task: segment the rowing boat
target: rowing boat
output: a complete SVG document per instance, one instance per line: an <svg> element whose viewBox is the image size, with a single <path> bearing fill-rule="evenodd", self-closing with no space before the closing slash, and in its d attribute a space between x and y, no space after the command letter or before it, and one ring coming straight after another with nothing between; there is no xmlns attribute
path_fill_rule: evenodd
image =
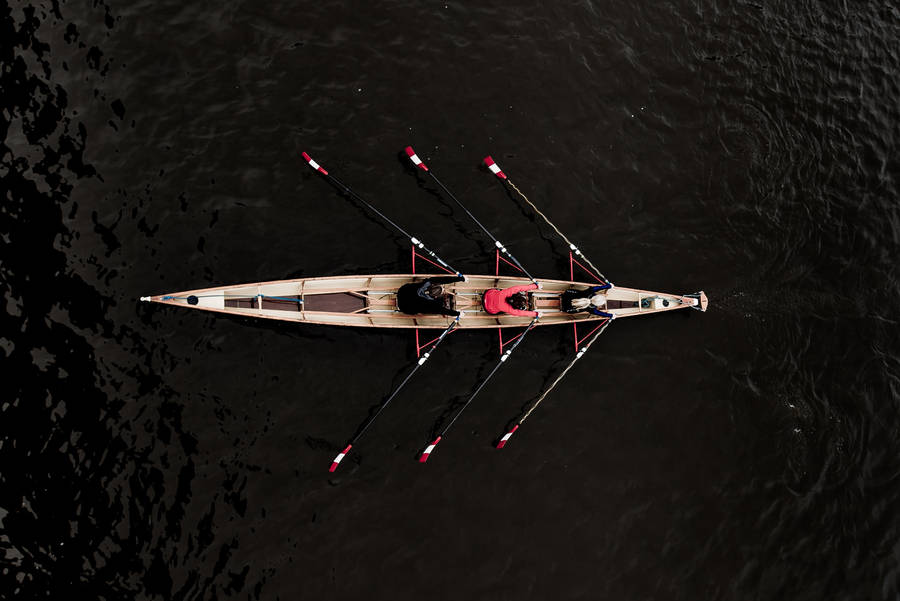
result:
<svg viewBox="0 0 900 601"><path fill-rule="evenodd" d="M558 377L541 394L495 444L503 449L511 437L616 318L664 313L689 308L705 312L709 302L704 292L680 295L614 286L584 254L515 186L489 155L484 160L485 167L510 189L515 191L569 246L570 280L534 278L503 244L492 235L423 162L410 146L405 151L414 166L426 174L463 210L493 242L496 248L495 275L462 275L416 237L412 236L303 152L303 159L348 198L366 207L411 241L413 262L412 273L402 274L314 277L205 288L141 297L145 301L246 317L312 324L376 328L404 328L416 330L417 360L405 378L378 407L332 461L329 471L333 473L363 434L452 331L459 329L500 329L500 360L420 454L419 461L424 463L455 422L533 328L548 325L573 324L576 355ZM459 315L455 317L433 314L409 314L398 308L397 297L402 287L449 275L456 275L454 283L443 284L442 292ZM483 299L487 291L530 284L536 285L527 296L532 315L521 316L486 312ZM564 301L565 294L589 291L591 309L573 313L571 304ZM424 260L445 273L416 274L416 258ZM440 336L419 345L418 329L442 329ZM594 282L577 281L574 276L577 264ZM506 328L525 328L504 343L502 331ZM521 275L499 275L501 261ZM583 338L578 335L579 323L592 328Z"/></svg>
<svg viewBox="0 0 900 601"><path fill-rule="evenodd" d="M396 299L398 289L405 284L418 283L443 274L395 274L304 278L199 289L146 297L148 301L234 315L312 324L389 328L445 329L454 321L453 317L438 315L408 315L398 309ZM482 298L486 290L530 284L531 280L525 277L486 275L471 275L463 282L444 285L444 290L453 296L454 309L462 313L457 327L464 329L529 326L532 317L485 313ZM691 296L619 287L603 291L605 305L602 309L618 318L654 314L692 307L705 311L708 301L703 291ZM539 289L531 293L531 309L540 313L539 326L598 321L605 318L587 313L566 313L561 306L561 294L567 290L586 290L595 284L577 281L538 279Z"/></svg>

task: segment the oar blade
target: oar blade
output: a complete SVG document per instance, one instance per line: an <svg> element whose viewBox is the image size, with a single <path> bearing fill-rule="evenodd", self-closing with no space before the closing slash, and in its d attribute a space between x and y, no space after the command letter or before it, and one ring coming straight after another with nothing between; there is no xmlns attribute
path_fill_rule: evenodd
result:
<svg viewBox="0 0 900 601"><path fill-rule="evenodd" d="M324 175L328 175L328 172L315 161L305 152L302 152L302 156L307 163L312 167Z"/></svg>
<svg viewBox="0 0 900 601"><path fill-rule="evenodd" d="M503 172L490 155L484 158L484 163L492 173L496 175L500 180L506 180L507 176Z"/></svg>
<svg viewBox="0 0 900 601"><path fill-rule="evenodd" d="M516 424L512 429L505 434L497 444L496 447L498 449L503 449L509 440L519 427L519 424Z"/></svg>
<svg viewBox="0 0 900 601"><path fill-rule="evenodd" d="M436 446L441 440L442 436L438 436L435 440L430 443L423 452L419 459L419 463L425 463L428 459Z"/></svg>
<svg viewBox="0 0 900 601"><path fill-rule="evenodd" d="M413 163L416 166L425 171L429 171L428 167L425 164L417 155L411 146L407 146L405 150L407 155Z"/></svg>
<svg viewBox="0 0 900 601"><path fill-rule="evenodd" d="M334 473L341 462L346 456L349 452L352 447L352 444L349 444L346 448L337 455L333 461L328 471Z"/></svg>

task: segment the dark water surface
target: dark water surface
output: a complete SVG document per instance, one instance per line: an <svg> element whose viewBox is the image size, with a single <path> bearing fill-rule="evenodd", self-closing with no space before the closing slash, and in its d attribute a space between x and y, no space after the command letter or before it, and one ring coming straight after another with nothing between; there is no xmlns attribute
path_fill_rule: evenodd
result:
<svg viewBox="0 0 900 601"><path fill-rule="evenodd" d="M518 3L395 2L338 4L281 2L13 2L0 8L4 197L1 210L4 374L0 411L0 597L70 599L897 599L900 594L900 419L898 131L900 116L900 3L888 2L737 1ZM352 431L403 375L414 355L412 333L262 323L141 304L139 295L246 281L407 270L409 250L400 238L339 196L298 158L304 149L469 274L493 269L489 240L397 158L410 143L533 273L554 278L568 273L564 246L478 167L488 152L612 280L624 286L709 294L711 311L616 322L502 453L490 444L571 358L571 331L544 327L531 334L424 467L413 458L496 361L495 332L453 335L332 478L326 468Z"/></svg>

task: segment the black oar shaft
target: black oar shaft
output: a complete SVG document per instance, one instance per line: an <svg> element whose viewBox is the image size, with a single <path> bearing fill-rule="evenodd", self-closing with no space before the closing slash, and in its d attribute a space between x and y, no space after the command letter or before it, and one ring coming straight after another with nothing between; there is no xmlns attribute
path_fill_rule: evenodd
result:
<svg viewBox="0 0 900 601"><path fill-rule="evenodd" d="M354 444L358 441L379 415L397 395L412 377L428 359L430 355L445 338L458 324L459 318L452 322L442 333L427 352L417 360L416 364L410 372L379 407L373 415L368 418L349 442L345 448L335 457L329 469L330 472L334 472L342 461L350 451Z"/></svg>
<svg viewBox="0 0 900 601"><path fill-rule="evenodd" d="M504 254L530 279L536 282L536 280L508 250L455 196L437 177L430 169L428 173L438 186L462 209L494 243L497 249Z"/></svg>
<svg viewBox="0 0 900 601"><path fill-rule="evenodd" d="M498 251L506 255L515 266L519 269L530 279L535 283L539 283L537 281L493 234L479 221L437 177L418 156L410 145L405 150L407 155L416 167L428 173L437 185L462 209L494 243Z"/></svg>
<svg viewBox="0 0 900 601"><path fill-rule="evenodd" d="M531 406L524 415L518 422L520 426L550 393L556 386L563 379L578 360L588 351L591 346L605 330L611 322L611 319L607 319L607 321L601 325L596 333L592 337L589 342L578 350L575 357L560 374L555 380L540 396Z"/></svg>
<svg viewBox="0 0 900 601"><path fill-rule="evenodd" d="M598 329L588 343L579 349L575 357L567 366L555 380L540 396L530 407L524 415L518 421L500 440L495 447L499 449L503 449L512 436L518 429L564 377L580 358L588 351L591 346L605 330L612 321L612 319L608 319L598 327Z"/></svg>
<svg viewBox="0 0 900 601"><path fill-rule="evenodd" d="M529 331L536 325L538 318L534 318L529 325L512 346L503 354L498 362L486 378L485 377L475 391L458 411L447 425L433 441L427 445L419 458L419 463L424 463L427 461L437 445L450 429L460 416L476 397L482 389L498 370L502 364L506 361L518 345L522 342Z"/></svg>
<svg viewBox="0 0 900 601"><path fill-rule="evenodd" d="M509 357L516 348L524 339L527 334L535 325L538 319L534 319L525 330L518 338L512 346L503 354L498 362L486 378L483 379L481 383L474 392L446 426L440 433L439 436L442 437L446 434L459 417L475 398L478 394Z"/></svg>
<svg viewBox="0 0 900 601"><path fill-rule="evenodd" d="M458 325L458 319L444 330L428 351L423 354L417 361L414 367L410 372L379 407L375 413L362 425L357 433L349 442L351 445L358 441L369 427L381 413L429 358L431 354L451 331Z"/></svg>
<svg viewBox="0 0 900 601"><path fill-rule="evenodd" d="M490 155L484 158L484 163L492 173L506 185L513 189L562 239L566 243L573 254L583 259L591 268L600 279L608 283L610 281L596 267L560 229L533 203L528 198L508 177L500 168Z"/></svg>
<svg viewBox="0 0 900 601"><path fill-rule="evenodd" d="M409 239L412 244L432 258L439 264L449 271L457 274L458 276L462 274L442 259L433 251L425 246L423 242L410 234L357 193L335 176L331 174L312 159L308 154L304 152L303 157L307 162L312 167L318 171L333 185L341 192L345 194L352 199L360 203L366 207L404 236Z"/></svg>
<svg viewBox="0 0 900 601"><path fill-rule="evenodd" d="M336 177L330 174L325 177L341 191L362 204L382 219L393 227L403 235L408 238L412 238L412 236L397 224L385 215L370 203Z"/></svg>
<svg viewBox="0 0 900 601"><path fill-rule="evenodd" d="M421 250L426 253L442 266L451 271L459 274L460 272L451 266L442 259L433 251L426 247L423 242L408 233L381 212L375 207L337 178L329 174L327 177L331 179L338 189L365 206L393 227L403 235L409 239L411 243Z"/></svg>

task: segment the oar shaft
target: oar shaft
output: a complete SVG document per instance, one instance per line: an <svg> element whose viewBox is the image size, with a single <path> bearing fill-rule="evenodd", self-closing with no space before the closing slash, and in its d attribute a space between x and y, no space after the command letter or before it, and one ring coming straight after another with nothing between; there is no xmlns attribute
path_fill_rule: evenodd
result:
<svg viewBox="0 0 900 601"><path fill-rule="evenodd" d="M443 267L452 272L461 275L463 274L451 266L441 258L432 250L426 247L422 241L410 234L357 193L335 176L331 174L311 158L307 153L303 152L302 155L304 159L312 167L318 171L333 185L341 192L360 203L366 207L404 236L409 239L412 244L427 254Z"/></svg>
<svg viewBox="0 0 900 601"><path fill-rule="evenodd" d="M495 237L491 233L453 194L434 174L431 170L428 173L438 186L443 189L446 194L471 218L494 243L497 249L504 254L531 280L536 281L535 279L501 242Z"/></svg>
<svg viewBox="0 0 900 601"><path fill-rule="evenodd" d="M427 361L431 354L451 331L458 325L458 319L444 330L428 351L423 354L417 361L412 370L379 407L377 411L366 421L357 433L349 442L351 445L356 443L378 416L398 394L413 376L422 366Z"/></svg>
<svg viewBox="0 0 900 601"><path fill-rule="evenodd" d="M594 335L588 343L578 351L575 357L555 380L541 395L532 405L525 414L517 423L521 426L530 415L550 393L562 379L566 376L568 372L581 357L588 351L590 347L604 331L613 320L608 319Z"/></svg>
<svg viewBox="0 0 900 601"><path fill-rule="evenodd" d="M609 282L608 278L602 274L599 270L557 226L551 222L547 216L537 208L535 204L530 201L526 195L522 193L494 161L491 156L487 156L484 160L485 164L493 174L497 176L504 184L509 186L543 219L563 240L574 254L584 260L602 280Z"/></svg>
<svg viewBox="0 0 900 601"><path fill-rule="evenodd" d="M497 444L495 448L503 449L513 435L532 413L566 375L573 366L589 349L592 345L608 326L612 319L607 319L607 321L599 326L599 330L593 336L588 343L577 352L576 356L556 379L541 395L531 406L521 419L503 436Z"/></svg>
<svg viewBox="0 0 900 601"><path fill-rule="evenodd" d="M393 221L336 177L330 174L325 177L341 191L362 204L382 219L393 227L403 235L408 238L413 238L410 234Z"/></svg>
<svg viewBox="0 0 900 601"><path fill-rule="evenodd" d="M535 325L538 319L534 319L523 333L518 338L512 346L503 354L498 362L486 378L484 378L473 394L469 398L447 425L440 433L439 437L445 436L448 431L487 383L499 369L517 347L524 339L527 334Z"/></svg>
<svg viewBox="0 0 900 601"><path fill-rule="evenodd" d="M437 177L433 172L429 170L428 173L438 186L453 200L492 241L496 244L498 241L486 227L461 203L456 197Z"/></svg>
<svg viewBox="0 0 900 601"><path fill-rule="evenodd" d="M329 469L329 472L335 472L337 468L342 461L349 453L354 444L362 437L365 432L380 414L396 396L418 370L428 359L430 355L444 339L458 324L458 318L446 328L426 353L418 359L415 366L399 385L379 407L375 413L367 419L347 445L334 459Z"/></svg>
<svg viewBox="0 0 900 601"><path fill-rule="evenodd" d="M456 197L437 177L417 155L410 145L405 150L407 155L416 167L428 173L437 185L462 209L494 243L497 249L508 257L528 278L537 284L537 281L508 250Z"/></svg>

